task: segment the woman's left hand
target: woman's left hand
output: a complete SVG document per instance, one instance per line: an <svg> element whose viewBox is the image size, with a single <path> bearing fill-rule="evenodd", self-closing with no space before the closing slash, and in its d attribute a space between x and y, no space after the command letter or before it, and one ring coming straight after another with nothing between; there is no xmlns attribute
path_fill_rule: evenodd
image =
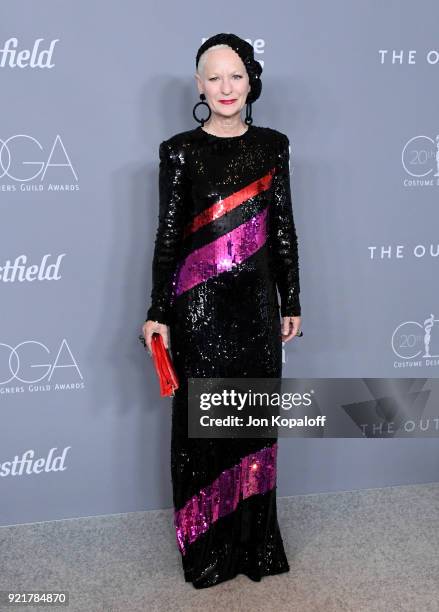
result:
<svg viewBox="0 0 439 612"><path fill-rule="evenodd" d="M292 338L300 333L301 320L301 316L287 316L282 318L282 341L286 342L292 339Z"/></svg>

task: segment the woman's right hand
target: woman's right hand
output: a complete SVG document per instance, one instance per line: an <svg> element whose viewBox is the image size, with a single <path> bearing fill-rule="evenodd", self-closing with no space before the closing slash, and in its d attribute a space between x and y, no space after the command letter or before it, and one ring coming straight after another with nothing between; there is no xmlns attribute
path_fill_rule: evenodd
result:
<svg viewBox="0 0 439 612"><path fill-rule="evenodd" d="M162 336L165 347L167 350L169 347L169 336L168 327L166 324L162 324L156 321L148 320L143 324L142 331L146 344L149 351L150 355L152 354L152 348L151 346L153 333L158 333Z"/></svg>

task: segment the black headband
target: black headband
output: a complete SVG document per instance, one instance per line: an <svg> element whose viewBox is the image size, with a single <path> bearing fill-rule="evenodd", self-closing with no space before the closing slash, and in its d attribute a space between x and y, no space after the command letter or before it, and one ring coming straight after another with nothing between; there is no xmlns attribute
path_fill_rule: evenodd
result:
<svg viewBox="0 0 439 612"><path fill-rule="evenodd" d="M247 97L246 101L251 103L257 100L261 94L262 84L260 77L262 70L262 66L258 61L254 59L254 51L252 45L235 34L227 33L221 33L211 37L204 42L198 50L196 58L197 69L200 57L208 48L218 44L225 44L232 48L241 58L246 68L248 74L251 89Z"/></svg>

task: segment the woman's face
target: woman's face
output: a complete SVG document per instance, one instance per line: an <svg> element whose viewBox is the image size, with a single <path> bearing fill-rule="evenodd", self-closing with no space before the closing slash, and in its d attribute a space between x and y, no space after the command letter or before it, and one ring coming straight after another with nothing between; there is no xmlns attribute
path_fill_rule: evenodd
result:
<svg viewBox="0 0 439 612"><path fill-rule="evenodd" d="M239 113L245 105L247 96L250 90L249 78L245 67L239 55L231 48L209 49L204 56L204 69L201 70L201 74L196 74L198 90L206 95L206 100L212 112L225 117L231 117Z"/></svg>

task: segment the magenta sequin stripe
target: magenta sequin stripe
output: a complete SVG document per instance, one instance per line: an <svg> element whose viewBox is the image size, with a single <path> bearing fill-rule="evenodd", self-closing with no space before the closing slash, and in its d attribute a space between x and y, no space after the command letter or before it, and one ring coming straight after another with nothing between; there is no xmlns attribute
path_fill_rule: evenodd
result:
<svg viewBox="0 0 439 612"><path fill-rule="evenodd" d="M277 442L256 452L242 458L238 464L224 471L209 485L203 488L186 503L184 507L174 513L174 521L178 546L182 554L186 554L186 545L194 542L197 538L208 530L211 525L221 517L228 515L236 509L239 501L256 494L262 494L274 488L276 480Z"/></svg>
<svg viewBox="0 0 439 612"><path fill-rule="evenodd" d="M268 206L259 213L229 232L192 252L178 265L173 281L174 287L174 296L177 296L206 280L223 272L231 270L233 266L242 262L263 246L267 238L267 220Z"/></svg>

